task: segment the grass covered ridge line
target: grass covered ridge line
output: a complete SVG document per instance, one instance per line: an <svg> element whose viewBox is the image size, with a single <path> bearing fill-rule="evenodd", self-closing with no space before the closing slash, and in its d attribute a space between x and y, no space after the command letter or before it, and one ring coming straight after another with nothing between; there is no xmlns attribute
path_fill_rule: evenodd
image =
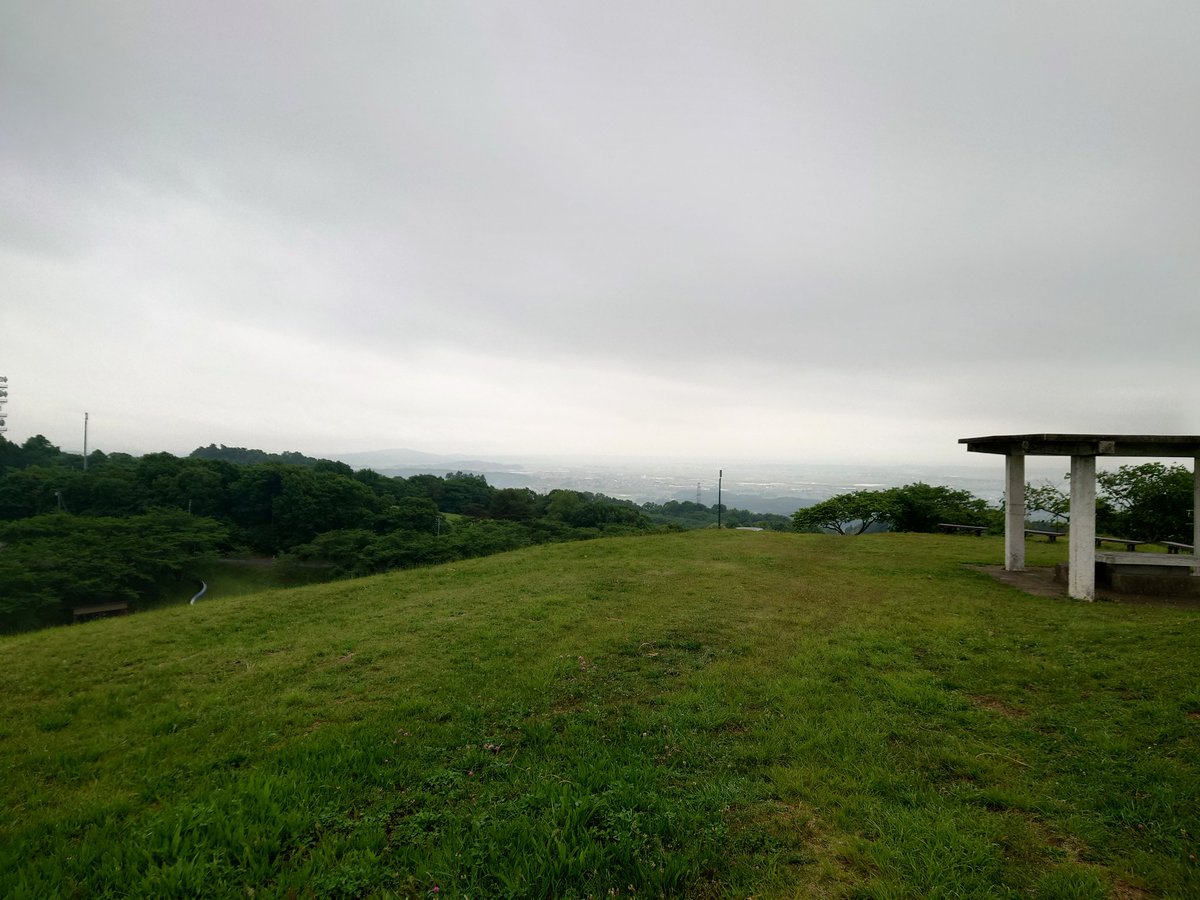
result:
<svg viewBox="0 0 1200 900"><path fill-rule="evenodd" d="M1200 611L1163 606L1094 604L1030 597L969 567L1003 558L999 538L888 534L857 537L702 531L546 546L434 568L249 595L0 639L1 896L702 897L1123 897L1200 895L1197 836L1200 832ZM1030 543L1030 564L1058 562L1066 548Z"/></svg>

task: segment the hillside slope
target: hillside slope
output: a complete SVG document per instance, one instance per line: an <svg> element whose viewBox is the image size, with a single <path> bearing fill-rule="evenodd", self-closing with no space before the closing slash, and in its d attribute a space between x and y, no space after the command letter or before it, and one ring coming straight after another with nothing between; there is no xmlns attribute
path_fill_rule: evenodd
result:
<svg viewBox="0 0 1200 900"><path fill-rule="evenodd" d="M1200 619L1196 610L1034 599L963 564L1000 560L1000 539L884 534L859 538L709 531L547 546L434 568L239 597L0 639L0 761L5 811L0 828L0 896L25 896L762 896L1131 896L1200 894L1196 839L1200 827L1200 692L1195 675ZM1061 559L1062 547L1029 544L1032 564Z"/></svg>

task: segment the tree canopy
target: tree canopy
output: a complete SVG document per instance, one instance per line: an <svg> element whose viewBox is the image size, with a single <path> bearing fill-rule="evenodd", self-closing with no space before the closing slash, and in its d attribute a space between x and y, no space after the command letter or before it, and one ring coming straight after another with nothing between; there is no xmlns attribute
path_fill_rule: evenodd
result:
<svg viewBox="0 0 1200 900"><path fill-rule="evenodd" d="M1172 540L1189 543L1192 539L1192 517L1194 513L1194 475L1186 466L1151 463L1121 465L1116 470L1097 472L1097 530L1136 540L1151 541ZM1041 486L1026 485L1026 509L1031 512L1039 511L1047 513L1056 521L1067 522L1070 518L1070 492L1047 482Z"/></svg>
<svg viewBox="0 0 1200 900"><path fill-rule="evenodd" d="M844 534L862 534L872 527L885 527L895 531L934 532L940 523L947 523L991 526L997 523L999 514L983 500L967 491L917 482L906 486L879 490L861 490L837 495L813 506L800 509L793 514L793 525L798 530L824 530Z"/></svg>
<svg viewBox="0 0 1200 900"><path fill-rule="evenodd" d="M886 522L894 513L893 499L887 491L861 490L838 495L809 507L799 509L792 515L796 530L811 530L816 529L833 531L839 534L863 534L872 524Z"/></svg>
<svg viewBox="0 0 1200 900"><path fill-rule="evenodd" d="M1069 522L1069 515L1070 503L1069 496L1064 490L1053 484L1047 482L1039 485L1025 484L1025 505L1027 517L1031 514L1040 512L1050 516L1053 522L1064 523Z"/></svg>
<svg viewBox="0 0 1200 900"><path fill-rule="evenodd" d="M1105 530L1138 540L1150 541L1167 540L1190 542L1193 538L1191 517L1194 513L1194 474L1181 464L1168 466L1157 462L1135 465L1123 465L1114 471L1097 473L1097 481L1102 500L1107 500L1107 508L1101 507L1097 514L1097 525Z"/></svg>
<svg viewBox="0 0 1200 900"><path fill-rule="evenodd" d="M481 555L535 543L642 532L654 526L635 504L597 495L580 495L551 512L552 502L526 488L496 489L481 475L466 472L391 478L339 462L236 448L203 448L187 458L156 452L136 458L125 454L91 453L89 468L39 435L18 446L0 437L0 628L11 629L58 621L71 604L136 598L138 605L155 601L162 578L179 576L192 560L217 551L246 551L330 562L341 574L363 574Z"/></svg>
<svg viewBox="0 0 1200 900"><path fill-rule="evenodd" d="M54 512L0 525L0 623L9 627L23 627L67 621L71 607L113 601L141 602L155 600L165 578L178 578L196 561L214 554L225 536L225 529L216 521L175 510L161 510L130 517L86 517Z"/></svg>

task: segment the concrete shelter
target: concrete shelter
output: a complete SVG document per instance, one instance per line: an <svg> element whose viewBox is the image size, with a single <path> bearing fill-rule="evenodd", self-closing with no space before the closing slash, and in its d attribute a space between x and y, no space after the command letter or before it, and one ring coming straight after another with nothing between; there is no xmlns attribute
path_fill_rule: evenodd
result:
<svg viewBox="0 0 1200 900"><path fill-rule="evenodd" d="M969 452L1004 454L1006 459L1005 569L1022 572L1025 567L1025 456L1069 456L1071 473L1068 594L1074 599L1095 600L1095 536L1096 457L1192 458L1194 462L1193 554L1200 550L1200 436L1159 435L1050 434L992 435L959 439Z"/></svg>

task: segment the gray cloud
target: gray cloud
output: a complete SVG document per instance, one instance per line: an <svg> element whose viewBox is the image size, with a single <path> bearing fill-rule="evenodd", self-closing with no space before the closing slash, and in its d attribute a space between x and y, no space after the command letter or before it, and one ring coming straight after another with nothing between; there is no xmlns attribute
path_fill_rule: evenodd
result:
<svg viewBox="0 0 1200 900"><path fill-rule="evenodd" d="M11 433L62 436L85 406L112 422L111 445L182 451L211 440L320 451L404 444L442 451L600 450L691 455L693 449L835 459L868 446L912 460L958 458L954 438L978 432L1044 430L1200 431L1186 388L1194 381L1200 251L1200 70L1189 42L1200 21L1193 4L1033 3L357 3L12 4L0 12L0 293L5 299L5 366L14 382Z"/></svg>

